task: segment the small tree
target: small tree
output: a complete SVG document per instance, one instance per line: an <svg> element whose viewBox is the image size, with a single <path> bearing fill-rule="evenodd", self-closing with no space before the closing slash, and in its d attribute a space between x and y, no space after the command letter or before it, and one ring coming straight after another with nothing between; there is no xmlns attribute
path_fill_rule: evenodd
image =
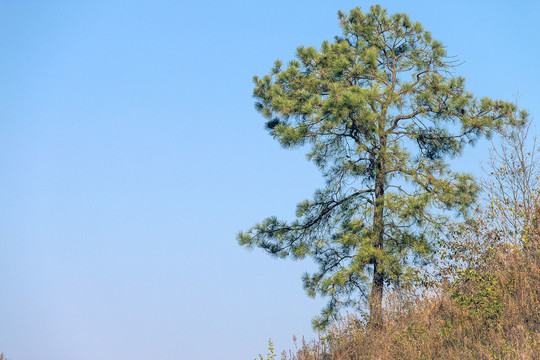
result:
<svg viewBox="0 0 540 360"><path fill-rule="evenodd" d="M482 187L486 198L490 203L488 210L490 218L497 224L500 230L505 232L504 237L512 241L513 245L524 246L523 239L530 239L527 235L533 232L534 220L536 209L540 204L540 150L537 146L537 134L530 135L531 121L519 128L506 129L502 132L500 141L491 148L487 171L489 175L482 182Z"/></svg>
<svg viewBox="0 0 540 360"><path fill-rule="evenodd" d="M368 302L371 324L379 324L383 321L381 311L384 289L413 276L416 268L427 264L433 250L432 239L451 219L446 209L465 216L479 189L470 175L451 171L444 159L462 154L464 146L505 126L525 121L526 112L517 113L517 107L512 103L486 98L478 99L464 89L465 79L452 76L453 62L449 61L444 47L417 23L411 22L406 14L389 15L379 6L372 6L368 14L355 7L349 14L337 13L344 36L323 42L320 50L310 47L298 47L295 59L285 67L279 60L268 75L254 78L256 107L268 120L266 125L270 133L285 148L311 145L307 157L321 170L327 185L314 193L314 199L301 202L297 207L296 220L288 222L271 217L238 235L239 243L250 247L257 246L276 256L297 259L311 256L320 267L316 273L303 275L304 288L311 297L320 294L330 299L321 316L314 320L314 327L322 328L337 317L342 306L360 306Z"/></svg>

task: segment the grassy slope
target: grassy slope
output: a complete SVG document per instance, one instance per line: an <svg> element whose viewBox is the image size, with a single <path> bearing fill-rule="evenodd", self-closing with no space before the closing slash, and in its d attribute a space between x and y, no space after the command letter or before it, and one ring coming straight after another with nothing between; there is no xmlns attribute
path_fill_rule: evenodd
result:
<svg viewBox="0 0 540 360"><path fill-rule="evenodd" d="M496 228L484 223L461 234L449 243L448 251L451 266L442 269L450 281L440 281L435 295L427 297L409 297L405 307L402 296L398 302L399 311L387 310L385 326L379 329L369 329L361 319L351 317L330 329L326 336L309 344L305 343L288 357L295 360L344 359L540 359L540 225L540 206L536 212L536 219L520 245L511 246Z"/></svg>

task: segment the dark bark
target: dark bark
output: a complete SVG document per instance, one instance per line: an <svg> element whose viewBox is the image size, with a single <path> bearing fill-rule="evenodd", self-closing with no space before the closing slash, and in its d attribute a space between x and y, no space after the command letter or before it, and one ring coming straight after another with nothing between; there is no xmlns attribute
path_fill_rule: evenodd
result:
<svg viewBox="0 0 540 360"><path fill-rule="evenodd" d="M384 210L385 206L384 197L384 193L386 180L385 163L385 158L386 138L381 136L379 153L376 159L375 166L375 205L373 221L373 245L376 250L376 255L372 258L373 270L373 279L369 301L370 313L370 324L373 326L381 326L383 321L382 314L382 305L385 277L385 273L381 257L384 241Z"/></svg>

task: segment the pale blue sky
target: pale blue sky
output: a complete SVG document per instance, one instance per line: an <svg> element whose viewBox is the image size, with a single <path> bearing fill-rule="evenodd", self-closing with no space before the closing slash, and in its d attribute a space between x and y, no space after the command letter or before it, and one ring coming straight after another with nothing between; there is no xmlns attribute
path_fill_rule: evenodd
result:
<svg viewBox="0 0 540 360"><path fill-rule="evenodd" d="M13 360L219 359L224 360L251 359L266 350L267 338L272 337L279 352L292 346L291 335L313 337L309 322L325 302L310 299L303 293L300 277L310 263L275 260L260 251L248 252L236 244L235 233L268 216L292 217L296 203L310 196L321 181L316 169L305 161L302 151L283 151L264 130L264 120L253 108L251 76L266 74L276 59L289 60L298 45L319 46L322 41L340 33L336 13L357 6L367 9L372 3L364 1L206 1L52 1L0 0L0 218L0 350ZM470 1L380 1L391 12L406 12L446 45L448 53L465 62L455 73L466 77L469 89L478 95L510 100L519 93L519 103L539 119L540 2ZM486 159L487 141L468 152L455 165L479 175L479 162Z"/></svg>

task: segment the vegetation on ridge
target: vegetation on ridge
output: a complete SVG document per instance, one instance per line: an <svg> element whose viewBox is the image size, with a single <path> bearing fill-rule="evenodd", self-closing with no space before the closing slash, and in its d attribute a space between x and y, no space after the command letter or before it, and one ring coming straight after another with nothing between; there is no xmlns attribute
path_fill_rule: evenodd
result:
<svg viewBox="0 0 540 360"><path fill-rule="evenodd" d="M364 14L358 7L348 14L338 13L344 36L322 44L321 49L298 47L297 58L284 67L278 60L269 75L254 78L256 106L267 119L268 132L286 148L309 145L308 159L315 163L326 179L326 187L298 205L296 220L288 222L271 217L238 236L241 245L262 248L272 255L296 259L310 257L320 266L319 271L303 277L307 294L327 296L330 302L313 324L323 332L317 340L302 343L292 352L282 354L282 359L298 360L363 359L540 359L540 156L534 141L528 149L529 115L513 103L484 98L479 99L465 90L464 79L453 75L454 63L447 58L445 48L417 23L412 23L405 14L389 15L377 5ZM462 154L464 146L497 132L503 142L492 150L487 179L478 184L471 176L451 171L445 159ZM260 360L276 358L272 342L267 356ZM349 306L355 311L346 315L342 311Z"/></svg>
<svg viewBox="0 0 540 360"><path fill-rule="evenodd" d="M483 181L485 206L475 213L474 220L454 227L436 253L438 261L423 283L417 283L407 288L395 289L386 296L383 309L384 325L377 328L369 327L366 319L358 315L351 315L343 318L332 326L318 339L309 343L303 341L294 353L283 354L282 359L297 360L402 359L540 359L540 153L534 142L527 148L527 126L506 134L503 141L494 148L487 171L490 175Z"/></svg>

